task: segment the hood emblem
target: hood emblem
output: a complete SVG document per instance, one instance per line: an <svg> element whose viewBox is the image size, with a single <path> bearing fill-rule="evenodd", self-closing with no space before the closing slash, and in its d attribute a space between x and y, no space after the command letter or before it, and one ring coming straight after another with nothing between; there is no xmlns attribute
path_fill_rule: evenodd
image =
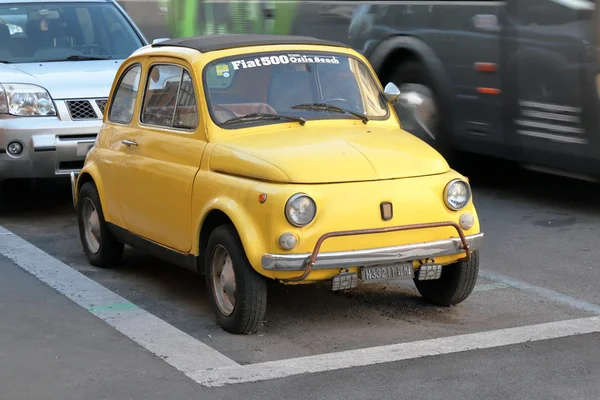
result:
<svg viewBox="0 0 600 400"><path fill-rule="evenodd" d="M391 202L382 202L380 205L381 218L385 221L391 220L393 216L393 207Z"/></svg>

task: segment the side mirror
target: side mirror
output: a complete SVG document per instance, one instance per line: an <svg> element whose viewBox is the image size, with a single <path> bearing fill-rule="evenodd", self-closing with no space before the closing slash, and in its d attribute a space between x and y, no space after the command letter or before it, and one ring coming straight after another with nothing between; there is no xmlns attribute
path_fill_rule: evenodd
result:
<svg viewBox="0 0 600 400"><path fill-rule="evenodd" d="M384 90L384 94L386 99L392 104L396 104L401 94L399 89L394 83L390 82L385 86Z"/></svg>
<svg viewBox="0 0 600 400"><path fill-rule="evenodd" d="M152 41L152 44L156 44L164 41L170 40L170 38L157 38Z"/></svg>
<svg viewBox="0 0 600 400"><path fill-rule="evenodd" d="M394 105L399 104L408 126L414 122L431 138L435 140L435 128L439 118L438 111L433 92L425 86L418 84L404 84L402 93L396 85L392 83L388 83L385 88L384 93L386 98ZM406 129L414 134L414 129Z"/></svg>

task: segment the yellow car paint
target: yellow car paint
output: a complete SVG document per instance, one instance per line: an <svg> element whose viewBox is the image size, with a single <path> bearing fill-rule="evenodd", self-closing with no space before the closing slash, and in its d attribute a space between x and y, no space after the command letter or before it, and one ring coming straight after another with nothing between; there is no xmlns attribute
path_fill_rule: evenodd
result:
<svg viewBox="0 0 600 400"><path fill-rule="evenodd" d="M266 277L284 280L300 275L302 271L276 271L263 269L261 259L265 253L290 254L311 253L319 237L327 232L443 221L458 222L463 213L469 212L475 217L475 225L464 233L470 235L481 232L473 201L460 211L452 211L444 205L443 189L453 178L467 179L450 168L442 156L428 145L402 129L393 107L388 104L388 118L363 124L359 119L308 120L303 127L298 122L282 120L270 125L225 129L215 123L208 110L202 73L207 64L222 57L272 51L324 51L358 58L376 76L366 58L354 50L316 45L269 45L244 47L203 53L187 48L147 46L135 52L119 68L105 110L109 110L118 79L130 67L139 63L142 69L132 122L128 124L111 123L105 113L104 124L94 148L89 152L78 179L78 188L84 179L93 179L99 191L106 221L152 242L181 253L203 257L200 247L202 226L208 215L216 211L226 214L235 226L252 268ZM141 124L139 117L149 66L162 63L182 65L192 76L199 118L198 127L192 131L171 130ZM349 251L440 240L458 236L454 228L443 227L329 239L324 242L321 251ZM284 207L290 196L300 192L310 195L317 204L317 215L307 227L293 227L285 218ZM299 240L296 249L285 251L278 246L278 236L285 232L295 233ZM306 282L331 279L339 270L313 270ZM384 201L393 202L394 216L390 221L382 221L378 205ZM439 257L436 262L448 264L465 257L464 251L453 255ZM136 141L138 146L129 147L122 144L122 140ZM267 194L265 203L259 202L259 194Z"/></svg>

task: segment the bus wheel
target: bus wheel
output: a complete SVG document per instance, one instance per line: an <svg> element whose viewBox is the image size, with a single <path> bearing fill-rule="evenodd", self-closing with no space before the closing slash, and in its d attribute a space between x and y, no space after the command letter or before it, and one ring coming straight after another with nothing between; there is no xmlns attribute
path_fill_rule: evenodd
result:
<svg viewBox="0 0 600 400"><path fill-rule="evenodd" d="M431 80L422 64L417 61L408 61L402 63L392 71L391 79L398 87L401 93L409 93L422 99L421 105L415 108L411 111L405 106L399 104L395 107L401 122L403 129L407 131L429 144L441 153L447 156L448 150L445 141L447 136L443 130L443 122L441 116L438 97L435 92Z"/></svg>

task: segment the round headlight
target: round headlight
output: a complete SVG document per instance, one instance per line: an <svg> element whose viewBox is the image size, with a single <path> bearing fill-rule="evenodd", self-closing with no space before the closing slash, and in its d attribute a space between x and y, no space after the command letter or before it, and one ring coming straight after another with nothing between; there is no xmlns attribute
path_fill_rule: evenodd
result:
<svg viewBox="0 0 600 400"><path fill-rule="evenodd" d="M302 193L297 193L290 197L287 202L285 208L285 214L288 222L294 226L299 227L307 225L313 220L316 214L316 205L313 199L307 195Z"/></svg>
<svg viewBox="0 0 600 400"><path fill-rule="evenodd" d="M464 208L469 202L471 198L471 190L470 185L466 182L460 179L456 179L449 182L446 186L444 192L444 199L446 204L448 208L455 211Z"/></svg>

